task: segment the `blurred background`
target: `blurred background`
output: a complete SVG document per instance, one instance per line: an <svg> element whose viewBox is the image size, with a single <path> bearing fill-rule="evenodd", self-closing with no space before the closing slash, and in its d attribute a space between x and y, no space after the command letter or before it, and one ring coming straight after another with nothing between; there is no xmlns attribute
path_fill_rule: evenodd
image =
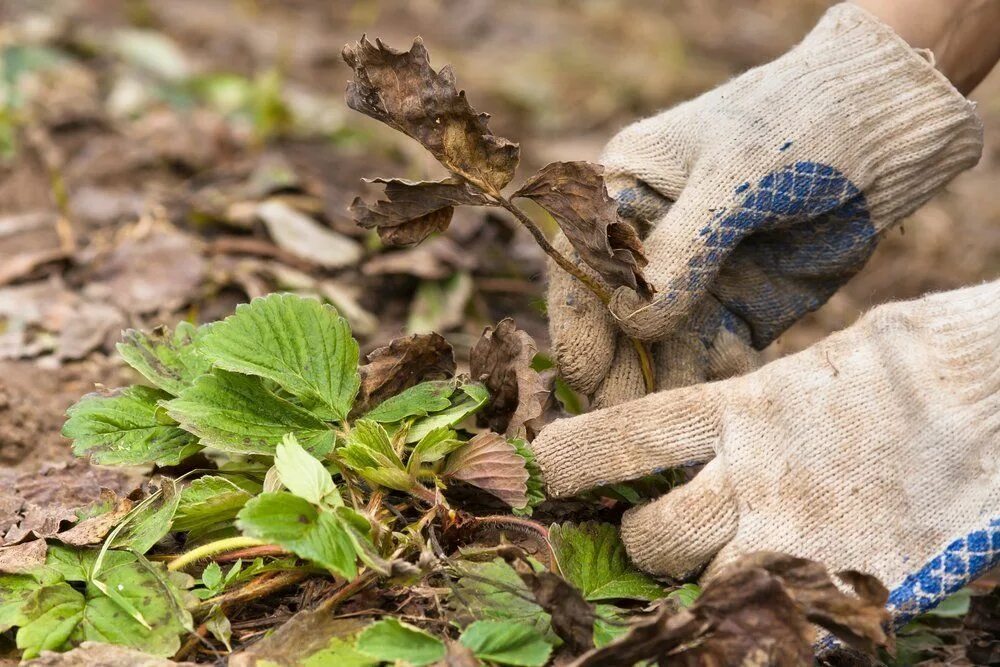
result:
<svg viewBox="0 0 1000 667"><path fill-rule="evenodd" d="M313 294L334 304L349 318L366 351L404 332L437 330L447 334L462 356L484 326L509 313L547 349L541 252L508 218L476 210L460 211L448 234L412 249L388 249L354 225L345 210L354 197L367 193L361 177L436 178L441 168L415 143L346 108L342 95L350 73L339 55L344 44L366 33L401 49L421 34L437 67L451 62L475 109L493 114L493 130L522 144L520 180L551 159L596 159L604 142L626 123L698 94L756 64L775 58L804 35L829 3L816 0L366 0L170 0L3 0L0 4L0 465L25 470L70 456L58 435L65 405L100 382L113 387L129 379L112 352L122 328L223 318L239 303L277 289ZM878 303L995 278L1000 270L1000 70L973 94L985 123L987 144L983 160L886 238L866 269L820 310L785 334L768 353L775 357L807 346Z"/></svg>

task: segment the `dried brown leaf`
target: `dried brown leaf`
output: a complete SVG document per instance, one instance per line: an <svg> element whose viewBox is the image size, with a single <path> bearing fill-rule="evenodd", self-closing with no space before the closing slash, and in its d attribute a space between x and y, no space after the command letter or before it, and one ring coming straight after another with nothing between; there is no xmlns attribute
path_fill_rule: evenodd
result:
<svg viewBox="0 0 1000 667"><path fill-rule="evenodd" d="M524 560L514 562L514 567L524 582L531 590L537 603L551 616L552 629L565 643L571 654L576 655L594 648L593 628L596 617L594 605L588 602L580 591L561 577L549 571L537 571Z"/></svg>
<svg viewBox="0 0 1000 667"><path fill-rule="evenodd" d="M444 231L450 224L455 206L464 204L481 205L490 205L491 201L459 179L452 178L439 181L410 181L399 179L366 179L366 182L384 184L384 198L369 206L360 198L356 198L349 208L357 223L363 227L377 229L381 240L389 245L405 245L418 243L434 232Z"/></svg>
<svg viewBox="0 0 1000 667"><path fill-rule="evenodd" d="M114 504L111 510L103 514L85 519L75 526L52 537L66 544L74 546L85 546L97 544L103 541L109 531L119 523L133 508L134 504L130 499L117 497L112 491L105 489L102 492L102 498L106 498Z"/></svg>
<svg viewBox="0 0 1000 667"><path fill-rule="evenodd" d="M356 401L355 410L361 413L406 389L426 380L445 379L454 375L456 366L451 345L438 333L412 335L394 339L388 345L376 349L367 355L367 363L360 367L361 385Z"/></svg>
<svg viewBox="0 0 1000 667"><path fill-rule="evenodd" d="M47 552L47 546L45 540L40 539L16 545L0 548L0 573L13 574L27 572L44 564Z"/></svg>
<svg viewBox="0 0 1000 667"><path fill-rule="evenodd" d="M451 454L442 473L444 479L459 480L481 489L499 498L514 508L524 507L528 501L527 492L527 483L529 476L524 459L517 454L515 448L502 436L493 432L484 432L476 435L466 444Z"/></svg>
<svg viewBox="0 0 1000 667"><path fill-rule="evenodd" d="M194 662L176 662L163 658L152 656L130 648L109 644L86 641L76 648L64 653L44 651L40 657L21 664L32 667L197 667Z"/></svg>
<svg viewBox="0 0 1000 667"><path fill-rule="evenodd" d="M647 298L652 297L652 288L642 275L642 269L647 263L638 234L630 224L619 219L617 202L610 197L605 186L602 165L578 161L551 163L532 176L513 196L531 199L547 210L554 218L583 261L599 273L612 288L627 286Z"/></svg>
<svg viewBox="0 0 1000 667"><path fill-rule="evenodd" d="M491 193L497 193L511 181L519 158L519 145L495 135L488 129L488 114L477 113L469 104L463 91L456 90L453 70L447 65L437 72L430 67L428 54L420 38L416 39L409 51L401 52L386 46L378 39L374 45L363 36L360 41L343 49L343 58L354 71L355 79L347 85L347 105L414 138L426 148L451 172Z"/></svg>
<svg viewBox="0 0 1000 667"><path fill-rule="evenodd" d="M891 643L883 628L890 618L884 607L887 595L883 586L871 576L845 572L845 581L854 587L857 596L844 593L837 588L824 566L816 562L771 552L759 552L742 557L711 581L693 607L675 613L665 604L653 619L639 624L618 640L584 655L573 663L573 667L607 667L631 665L639 661L669 656L670 664L696 666L741 664L781 667L813 664L814 622L852 646L874 653L876 647L888 647Z"/></svg>
<svg viewBox="0 0 1000 667"><path fill-rule="evenodd" d="M487 327L470 352L470 373L473 379L483 383L489 390L491 399L480 415L491 429L512 436L518 435L522 428L532 430L532 422L543 414L545 401L548 393L538 372L530 366L538 348L526 332L517 329L512 318L504 318L495 328Z"/></svg>

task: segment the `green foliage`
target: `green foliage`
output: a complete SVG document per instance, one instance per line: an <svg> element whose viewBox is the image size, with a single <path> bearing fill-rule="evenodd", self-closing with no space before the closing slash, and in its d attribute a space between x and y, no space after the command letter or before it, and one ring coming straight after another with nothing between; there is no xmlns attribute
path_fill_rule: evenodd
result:
<svg viewBox="0 0 1000 667"><path fill-rule="evenodd" d="M439 639L413 626L390 617L377 622L362 631L355 644L355 648L362 653L384 662L402 661L416 667L431 664L443 659L446 651L444 643Z"/></svg>
<svg viewBox="0 0 1000 667"><path fill-rule="evenodd" d="M209 372L212 363L199 350L200 339L208 332L208 327L199 328L182 320L172 333L165 327L160 327L149 333L132 329L124 332L122 342L118 343L117 350L123 359L155 386L175 397L202 374Z"/></svg>
<svg viewBox="0 0 1000 667"><path fill-rule="evenodd" d="M294 435L289 433L277 447L275 455L275 466L284 486L295 495L315 505L339 506L343 504L340 494L329 473L321 462L299 445Z"/></svg>
<svg viewBox="0 0 1000 667"><path fill-rule="evenodd" d="M261 492L261 485L237 476L208 475L194 480L182 491L172 527L176 530L189 533L189 538L217 531L231 525L240 509L257 493Z"/></svg>
<svg viewBox="0 0 1000 667"><path fill-rule="evenodd" d="M477 621L468 626L460 637L460 642L470 649L478 658L494 663L523 667L540 667L546 663L553 648L534 627L521 624L497 621Z"/></svg>
<svg viewBox="0 0 1000 667"><path fill-rule="evenodd" d="M169 532L180 500L174 480L163 479L161 489L155 494L146 499L131 512L114 532L110 542L112 547L126 548L143 555Z"/></svg>
<svg viewBox="0 0 1000 667"><path fill-rule="evenodd" d="M543 635L550 633L551 617L534 601L531 592L511 566L501 559L497 558L486 562L460 561L455 564L455 575L454 593L449 600L451 604L458 605L477 619L511 622L527 625Z"/></svg>
<svg viewBox="0 0 1000 667"><path fill-rule="evenodd" d="M575 525L568 523L550 526L550 537L563 577L582 591L587 600L596 601L616 599L629 599L650 601L663 597L664 592L654 579L636 569L630 562L614 525L592 522Z"/></svg>
<svg viewBox="0 0 1000 667"><path fill-rule="evenodd" d="M181 428L167 416L158 403L170 396L162 391L142 386L130 386L111 395L89 394L67 411L69 417L62 430L63 435L74 440L74 453L79 456L89 455L95 463L107 465L135 465L154 462L159 465L174 465L201 449L195 436Z"/></svg>
<svg viewBox="0 0 1000 667"><path fill-rule="evenodd" d="M677 602L680 607L684 608L691 607L701 594L701 587L696 584L691 583L687 583L682 585L678 588L670 592L666 597Z"/></svg>
<svg viewBox="0 0 1000 667"><path fill-rule="evenodd" d="M435 381L418 384L384 401L366 414L365 418L373 421L386 423L397 422L408 417L417 416L425 416L431 413L443 410L451 406L450 398L455 391L455 383L450 381Z"/></svg>

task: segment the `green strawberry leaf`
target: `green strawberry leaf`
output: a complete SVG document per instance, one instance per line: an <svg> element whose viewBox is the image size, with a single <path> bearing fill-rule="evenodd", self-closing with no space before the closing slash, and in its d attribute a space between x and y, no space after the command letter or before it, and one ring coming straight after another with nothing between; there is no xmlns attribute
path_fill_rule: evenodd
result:
<svg viewBox="0 0 1000 667"><path fill-rule="evenodd" d="M461 635L459 641L474 652L476 657L490 662L519 667L542 667L548 660L552 647L536 629L528 625L499 621L477 621L468 626Z"/></svg>
<svg viewBox="0 0 1000 667"><path fill-rule="evenodd" d="M38 589L23 609L28 620L21 625L16 635L16 646L23 651L22 658L27 660L37 657L44 650L62 650L78 630L80 624L84 617L86 602L84 595L65 583L60 583Z"/></svg>
<svg viewBox="0 0 1000 667"><path fill-rule="evenodd" d="M211 370L211 362L198 352L198 342L209 331L210 326L197 327L182 320L172 333L165 327L158 327L149 333L133 329L124 332L123 341L117 344L117 349L122 358L155 386L174 396L190 385L199 376Z"/></svg>
<svg viewBox="0 0 1000 667"><path fill-rule="evenodd" d="M242 454L273 454L278 444L287 433L292 432L306 448L317 453L325 453L332 448L334 435L326 423L313 414L270 391L259 378L220 370L216 370L199 378L176 398L164 404L169 414L185 429L201 438L202 443L224 451Z"/></svg>
<svg viewBox="0 0 1000 667"><path fill-rule="evenodd" d="M404 468L402 462L393 447L387 431L381 424L365 419L356 421L348 436L345 445L338 449L339 458L352 470L371 483L388 488L404 491L412 489L414 482Z"/></svg>
<svg viewBox="0 0 1000 667"><path fill-rule="evenodd" d="M322 418L328 420L343 420L349 413L360 383L358 371L358 343L352 338L349 325L333 308L314 300L290 294L273 294L239 306L234 314L214 326L203 338L200 345L201 352L218 368L269 379L300 399Z"/></svg>
<svg viewBox="0 0 1000 667"><path fill-rule="evenodd" d="M328 504L332 506L338 506L343 504L340 494L331 476L322 463L303 448L292 434L286 434L282 442L277 446L275 454L275 466L285 487L294 494L315 505Z"/></svg>
<svg viewBox="0 0 1000 667"><path fill-rule="evenodd" d="M515 515L530 516L535 506L545 501L544 484L541 471L534 454L527 442L519 438L508 440L514 446L516 454L523 459L528 472L527 489L527 501L524 506L512 508Z"/></svg>
<svg viewBox="0 0 1000 667"><path fill-rule="evenodd" d="M571 523L555 524L550 527L550 539L563 577L579 589L589 601L620 599L650 601L664 597L665 593L661 586L652 578L636 569L631 563L614 525L594 521L575 525Z"/></svg>
<svg viewBox="0 0 1000 667"><path fill-rule="evenodd" d="M398 422L406 418L416 416L423 416L446 409L451 406L450 398L455 391L455 383L451 381L430 381L418 384L384 401L365 415L365 419L385 423Z"/></svg>
<svg viewBox="0 0 1000 667"><path fill-rule="evenodd" d="M354 647L362 653L381 661L393 663L399 661L418 667L434 663L444 658L446 651L444 643L440 639L413 626L390 617L372 624L360 633Z"/></svg>
<svg viewBox="0 0 1000 667"><path fill-rule="evenodd" d="M243 478L234 478L212 475L194 480L189 486L182 491L173 524L173 530L190 533L189 539L229 525L235 518L240 509L257 493L261 492L261 486Z"/></svg>
<svg viewBox="0 0 1000 667"><path fill-rule="evenodd" d="M442 411L416 420L407 432L406 443L418 442L430 432L438 428L455 426L482 408L489 399L489 393L483 385L476 383L462 385L458 398L452 397L452 406Z"/></svg>
<svg viewBox="0 0 1000 667"><path fill-rule="evenodd" d="M407 470L414 475L419 471L421 464L437 462L466 443L458 438L456 432L448 427L444 427L428 432L414 447L407 462Z"/></svg>
<svg viewBox="0 0 1000 667"><path fill-rule="evenodd" d="M109 395L89 394L67 410L68 419L62 429L63 436L73 439L73 451L78 456L90 456L93 462L103 465L135 465L154 463L162 466L173 465L202 449L195 436L185 431L168 418L157 402L170 396L159 390L141 386L131 386Z"/></svg>
<svg viewBox="0 0 1000 667"><path fill-rule="evenodd" d="M238 514L238 526L244 534L276 544L349 580L357 575L357 555L350 537L338 517L331 511L319 509L304 499L287 492L261 494L249 502Z"/></svg>
<svg viewBox="0 0 1000 667"><path fill-rule="evenodd" d="M670 592L666 597L677 602L680 607L684 608L691 607L701 594L701 587L696 584L691 583L687 583L682 585L678 588Z"/></svg>
<svg viewBox="0 0 1000 667"><path fill-rule="evenodd" d="M551 631L551 617L534 600L533 594L515 570L500 557L488 562L456 561L455 568L454 594L449 598L449 605L461 607L476 619L501 621L523 624L550 638L555 636Z"/></svg>
<svg viewBox="0 0 1000 667"><path fill-rule="evenodd" d="M125 548L143 555L169 532L180 500L180 495L177 491L175 481L168 478L162 478L160 491L145 500L133 509L112 535L110 542L111 548Z"/></svg>
<svg viewBox="0 0 1000 667"><path fill-rule="evenodd" d="M36 577L29 574L6 574L0 576L0 633L13 627L25 624L28 620L23 609L33 594L43 586Z"/></svg>
<svg viewBox="0 0 1000 667"><path fill-rule="evenodd" d="M377 667L382 662L359 651L354 647L354 642L338 637L333 637L326 647L310 655L299 663L303 667Z"/></svg>

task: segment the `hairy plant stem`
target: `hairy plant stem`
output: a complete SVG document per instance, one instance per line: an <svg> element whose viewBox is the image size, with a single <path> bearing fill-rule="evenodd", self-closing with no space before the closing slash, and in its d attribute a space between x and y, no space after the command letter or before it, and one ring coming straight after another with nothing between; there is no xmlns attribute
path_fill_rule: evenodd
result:
<svg viewBox="0 0 1000 667"><path fill-rule="evenodd" d="M499 206L512 214L531 234L536 242L546 254L554 260L559 267L577 279L593 292L605 306L609 305L612 296L611 292L553 247L540 228L518 207L498 192L486 192ZM638 356L646 393L653 393L656 389L655 376L650 349L644 342L634 338L629 339Z"/></svg>
<svg viewBox="0 0 1000 667"><path fill-rule="evenodd" d="M261 540L244 536L239 536L218 540L202 545L180 555L171 561L166 568L170 571L177 571L200 560L216 554L241 549L266 545L267 543Z"/></svg>

